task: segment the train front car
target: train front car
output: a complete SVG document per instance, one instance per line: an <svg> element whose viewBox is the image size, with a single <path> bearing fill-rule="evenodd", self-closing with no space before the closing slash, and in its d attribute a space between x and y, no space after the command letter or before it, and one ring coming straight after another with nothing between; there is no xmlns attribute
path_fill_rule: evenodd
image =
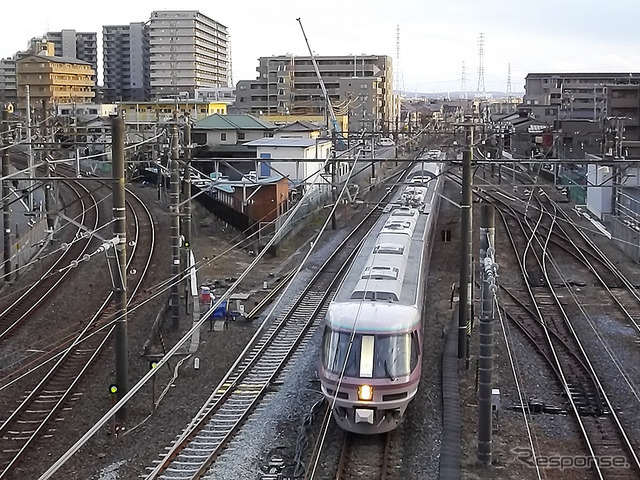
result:
<svg viewBox="0 0 640 480"><path fill-rule="evenodd" d="M433 167L427 183L412 183L404 188L387 208L363 244L327 312L325 319L319 372L323 393L333 406L333 415L339 426L348 431L364 434L374 434L392 430L398 426L410 401L414 398L420 381L422 358L422 308L432 233L435 222L435 209L440 179L436 177L439 170Z"/></svg>

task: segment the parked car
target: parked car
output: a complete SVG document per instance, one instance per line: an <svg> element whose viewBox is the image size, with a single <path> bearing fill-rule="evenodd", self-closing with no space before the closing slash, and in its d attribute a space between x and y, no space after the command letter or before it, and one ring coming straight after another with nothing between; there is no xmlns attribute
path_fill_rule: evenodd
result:
<svg viewBox="0 0 640 480"><path fill-rule="evenodd" d="M395 146L395 142L390 138L389 138L384 137L379 140L378 145L385 147L394 146Z"/></svg>

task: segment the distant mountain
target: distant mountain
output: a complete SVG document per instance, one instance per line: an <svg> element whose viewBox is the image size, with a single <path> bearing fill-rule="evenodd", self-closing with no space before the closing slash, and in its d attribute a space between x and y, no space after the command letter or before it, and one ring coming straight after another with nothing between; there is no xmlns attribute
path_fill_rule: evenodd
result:
<svg viewBox="0 0 640 480"><path fill-rule="evenodd" d="M417 98L442 99L446 98L455 99L466 98L471 99L475 98L478 92L458 92L460 91L430 93L418 92L399 92L395 91L394 93L399 94L403 97L408 99ZM505 92L495 91L489 91L484 94L485 97L493 99L504 99L509 98ZM524 92L514 92L510 97L524 97Z"/></svg>

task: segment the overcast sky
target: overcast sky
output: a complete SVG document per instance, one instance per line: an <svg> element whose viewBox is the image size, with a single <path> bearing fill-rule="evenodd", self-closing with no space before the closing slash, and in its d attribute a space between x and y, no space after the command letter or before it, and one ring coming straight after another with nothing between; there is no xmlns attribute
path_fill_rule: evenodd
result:
<svg viewBox="0 0 640 480"><path fill-rule="evenodd" d="M148 20L152 10L196 9L228 27L231 39L234 84L240 79L255 79L258 57L284 54L309 55L296 17L301 18L312 48L317 55L377 54L393 56L394 67L408 92L446 92L460 89L463 61L467 72L467 90L474 91L478 85L478 40L480 32L484 34L485 90L505 91L510 63L513 92L523 91L524 79L527 73L548 71L561 72L640 72L640 41L636 24L640 16L640 0L620 0L605 2L593 0L539 0L535 2L520 0L327 0L323 1L281 0L274 1L252 0L219 1L206 0L170 1L120 0L96 1L65 0L57 3L41 0L26 3L4 0L0 9L3 20L0 32L0 57L7 57L25 49L30 38L62 29L97 32L100 50L102 25L126 24ZM400 55L399 70L396 65L396 27L400 26Z"/></svg>

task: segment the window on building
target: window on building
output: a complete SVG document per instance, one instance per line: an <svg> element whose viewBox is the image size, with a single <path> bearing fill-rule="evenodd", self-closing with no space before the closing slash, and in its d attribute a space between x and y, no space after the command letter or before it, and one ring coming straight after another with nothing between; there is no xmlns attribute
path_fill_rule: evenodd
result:
<svg viewBox="0 0 640 480"><path fill-rule="evenodd" d="M245 140L245 133L243 132L238 132L237 136L238 140Z"/></svg>
<svg viewBox="0 0 640 480"><path fill-rule="evenodd" d="M364 90L368 89L368 84L364 83L363 84L362 83L360 87L363 91Z"/></svg>
<svg viewBox="0 0 640 480"><path fill-rule="evenodd" d="M226 141L227 137L226 133L221 133L220 138L221 136L221 141Z"/></svg>

